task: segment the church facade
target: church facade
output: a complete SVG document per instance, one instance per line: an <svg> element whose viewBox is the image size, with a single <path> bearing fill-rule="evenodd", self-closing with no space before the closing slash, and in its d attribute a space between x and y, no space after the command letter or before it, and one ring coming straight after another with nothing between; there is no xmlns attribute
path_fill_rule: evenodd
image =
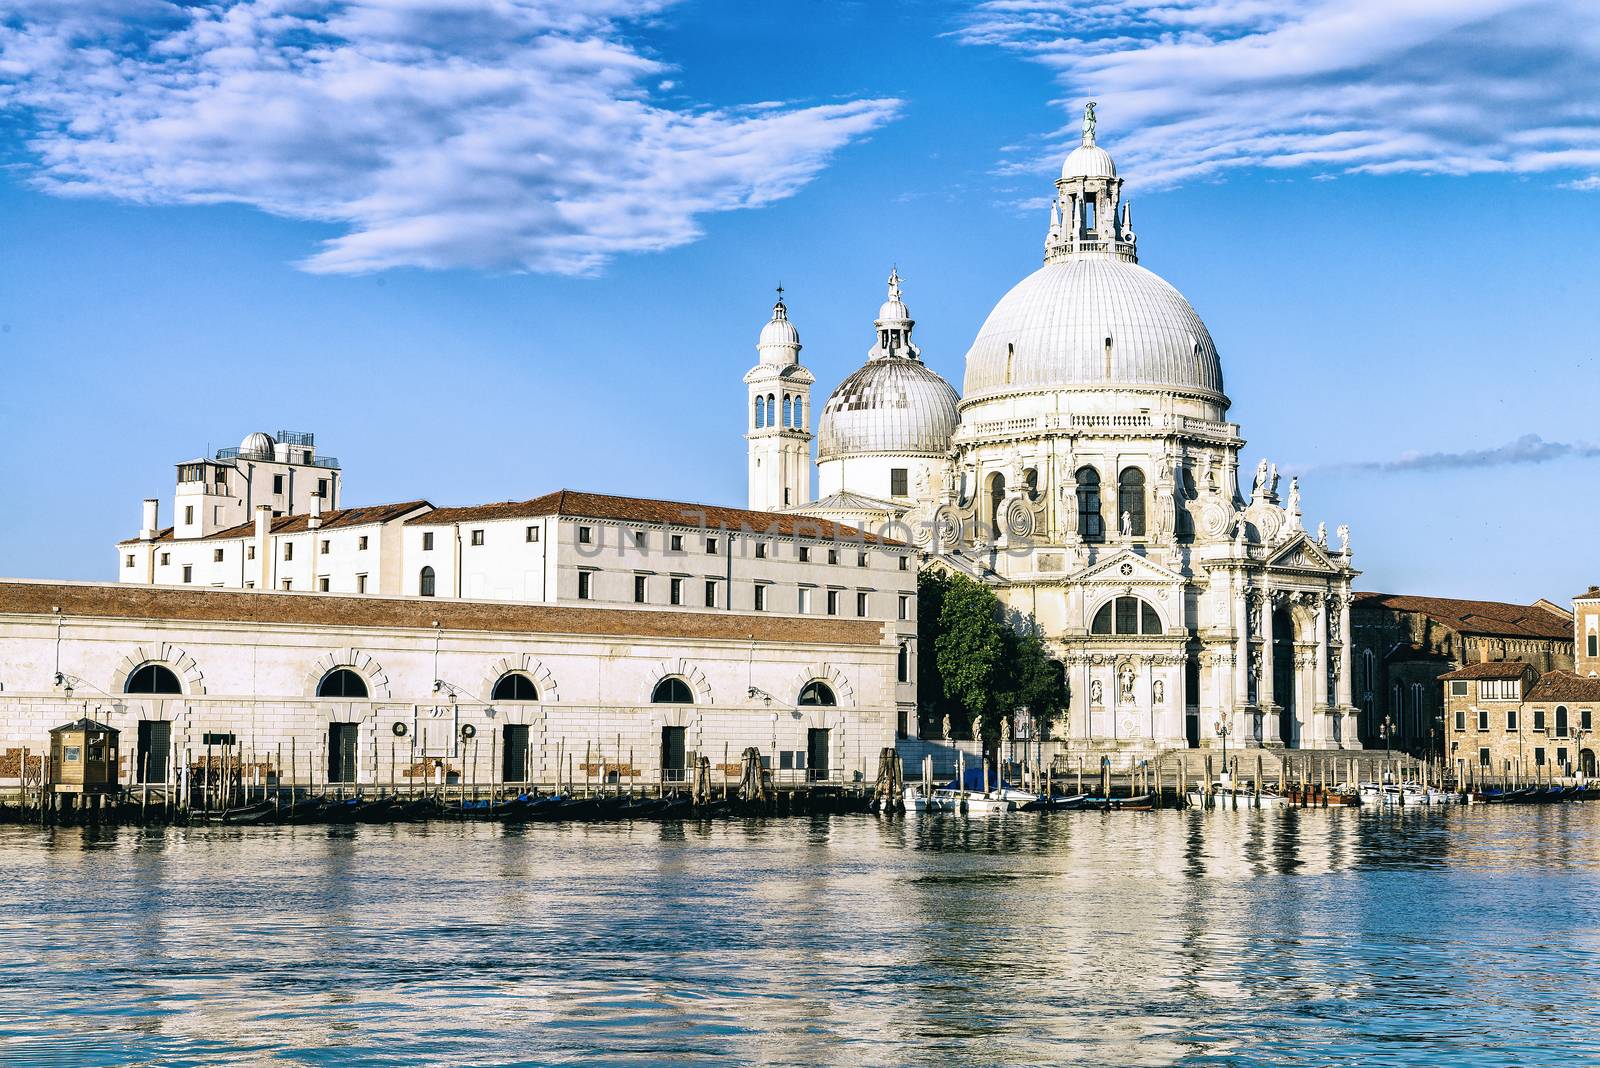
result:
<svg viewBox="0 0 1600 1068"><path fill-rule="evenodd" d="M750 507L796 513L886 532L920 547L927 562L987 582L1021 625L1037 626L1066 668L1070 711L1055 733L1067 750L1147 750L1221 744L1325 748L1361 747L1351 685L1352 559L1348 529L1306 524L1298 479L1284 480L1266 458L1240 472L1245 439L1231 417L1216 346L1200 317L1176 289L1140 264L1131 211L1110 153L1098 145L1092 104L1087 107L1081 144L1068 156L1055 186L1042 264L996 303L968 351L961 394L923 363L898 273L892 274L867 361L828 396L818 425L817 499L793 459L809 450L810 374L799 361L800 337L781 299L761 336L759 363L749 374Z"/></svg>

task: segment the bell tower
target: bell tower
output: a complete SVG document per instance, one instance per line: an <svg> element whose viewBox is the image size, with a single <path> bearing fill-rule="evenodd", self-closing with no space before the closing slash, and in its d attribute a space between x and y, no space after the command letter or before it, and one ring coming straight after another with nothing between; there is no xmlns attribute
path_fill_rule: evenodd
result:
<svg viewBox="0 0 1600 1068"><path fill-rule="evenodd" d="M810 391L815 376L798 361L801 345L798 332L788 316L780 284L771 319L762 329L758 343L758 362L743 378L747 385L748 507L753 510L776 511L811 503L811 472Z"/></svg>

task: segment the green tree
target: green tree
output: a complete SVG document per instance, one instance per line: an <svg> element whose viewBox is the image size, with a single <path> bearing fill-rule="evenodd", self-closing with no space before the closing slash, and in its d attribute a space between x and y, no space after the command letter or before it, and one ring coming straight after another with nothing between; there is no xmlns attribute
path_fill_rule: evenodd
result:
<svg viewBox="0 0 1600 1068"><path fill-rule="evenodd" d="M939 616L934 648L945 695L962 710L969 725L974 717L983 716L986 737L998 734L998 722L994 713L1000 711L1001 685L1005 677L1006 629L1001 621L1001 607L997 599L987 587L965 576L955 575L948 579Z"/></svg>

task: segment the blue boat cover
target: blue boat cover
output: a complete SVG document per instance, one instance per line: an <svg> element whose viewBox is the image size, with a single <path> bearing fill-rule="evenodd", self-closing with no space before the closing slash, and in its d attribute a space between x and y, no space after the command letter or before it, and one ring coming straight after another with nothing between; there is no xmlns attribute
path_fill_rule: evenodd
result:
<svg viewBox="0 0 1600 1068"><path fill-rule="evenodd" d="M939 788L946 790L963 789L969 791L982 791L984 787L984 770L981 766L965 768L964 785L954 778ZM1012 788L1012 784L1004 780L992 767L989 772L988 786L991 790Z"/></svg>

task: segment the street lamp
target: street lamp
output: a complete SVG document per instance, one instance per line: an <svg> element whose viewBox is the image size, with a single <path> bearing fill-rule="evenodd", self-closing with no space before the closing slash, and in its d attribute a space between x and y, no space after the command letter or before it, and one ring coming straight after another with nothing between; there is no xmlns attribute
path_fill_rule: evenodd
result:
<svg viewBox="0 0 1600 1068"><path fill-rule="evenodd" d="M1219 718L1214 725L1214 731L1221 740L1222 744L1222 776L1224 782L1231 782L1227 754L1227 738L1230 732L1230 727L1225 719Z"/></svg>
<svg viewBox="0 0 1600 1068"><path fill-rule="evenodd" d="M1391 745L1390 741L1394 728L1394 723L1391 715L1385 714L1379 728L1380 733L1385 741L1385 768L1386 772L1392 757Z"/></svg>

